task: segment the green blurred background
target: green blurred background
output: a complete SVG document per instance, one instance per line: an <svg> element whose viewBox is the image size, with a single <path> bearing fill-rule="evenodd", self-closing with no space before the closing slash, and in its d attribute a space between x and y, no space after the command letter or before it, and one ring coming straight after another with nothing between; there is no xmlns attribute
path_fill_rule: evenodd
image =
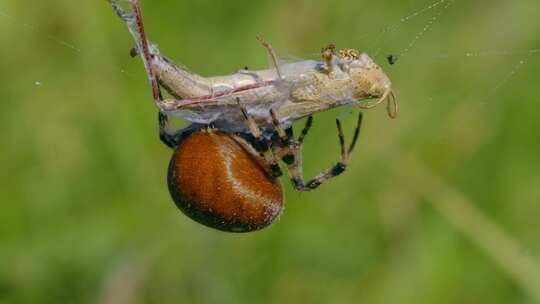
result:
<svg viewBox="0 0 540 304"><path fill-rule="evenodd" d="M331 41L342 47L356 47L374 55L392 79L402 107L398 120L388 120L383 107L365 112L364 130L347 173L313 193L295 193L285 178L286 207L280 219L264 231L239 235L214 231L192 222L177 210L169 196L164 177L171 152L158 140L156 114L141 62L128 57L132 43L126 29L105 1L56 1L0 0L0 163L0 303L540 303L540 107L538 90L540 65L540 8L539 0L430 2L426 0L332 1L213 1L207 0L141 1L150 40L158 44L164 54L204 75L226 74L246 66L255 69L267 67L267 57L254 37L261 32L283 58L317 58L320 48ZM311 176L335 161L339 153L333 119L344 114L349 136L356 120L339 109L318 115L304 151L306 176ZM396 65L390 67L384 59L387 54L401 55Z"/></svg>

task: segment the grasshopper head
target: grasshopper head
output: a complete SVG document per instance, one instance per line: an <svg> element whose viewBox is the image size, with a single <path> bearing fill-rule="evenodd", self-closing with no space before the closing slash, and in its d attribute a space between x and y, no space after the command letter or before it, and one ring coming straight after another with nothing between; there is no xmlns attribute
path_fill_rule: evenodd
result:
<svg viewBox="0 0 540 304"><path fill-rule="evenodd" d="M347 72L353 83L353 97L358 99L377 98L376 102L366 105L359 105L360 108L371 108L385 101L387 102L388 115L393 118L397 115L397 102L394 94L392 90L392 83L381 67L374 62L366 53L361 53L354 49L346 49L338 51L338 55L340 58L340 65L343 70Z"/></svg>

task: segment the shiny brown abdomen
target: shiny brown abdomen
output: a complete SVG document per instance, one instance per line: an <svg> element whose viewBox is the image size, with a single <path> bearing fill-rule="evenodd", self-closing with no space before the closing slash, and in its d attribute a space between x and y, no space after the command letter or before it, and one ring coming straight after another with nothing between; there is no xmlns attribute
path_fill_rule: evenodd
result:
<svg viewBox="0 0 540 304"><path fill-rule="evenodd" d="M197 222L216 229L233 232L247 232L257 230L268 226L281 212L283 201L283 195L280 181L268 175L269 167L265 161L259 156L241 139L231 134L216 130L199 130L189 136L178 146L173 155L169 166L168 179L169 190L173 199L181 211Z"/></svg>

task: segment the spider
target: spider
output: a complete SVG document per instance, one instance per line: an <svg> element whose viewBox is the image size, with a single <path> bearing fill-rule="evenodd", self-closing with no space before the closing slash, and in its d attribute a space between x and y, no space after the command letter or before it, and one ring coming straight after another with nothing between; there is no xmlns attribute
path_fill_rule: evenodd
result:
<svg viewBox="0 0 540 304"><path fill-rule="evenodd" d="M168 184L170 193L175 203L181 211L197 222L216 229L232 232L248 232L261 229L269 225L280 215L283 203L283 193L278 178L283 174L278 163L279 158L286 164L289 177L294 188L299 191L310 191L344 172L359 136L363 113L360 112L352 140L347 148L340 120L336 119L339 140L341 148L341 156L338 162L309 181L305 183L302 172L302 159L300 154L303 142L312 125L313 117L309 117L298 138L294 138L292 128L284 129L273 111L270 113L274 127L270 137L266 135L270 132L261 129L239 103L239 108L250 131L249 133L233 133L217 129L209 125L198 125L194 124L179 130L170 130L168 116L160 111L159 118L160 139L163 143L174 150L168 169Z"/></svg>
<svg viewBox="0 0 540 304"><path fill-rule="evenodd" d="M187 91L176 92L171 87L179 83L196 91L199 83L191 83L195 76L166 79L172 73L185 73L172 67L158 53L150 51L151 47L146 38L139 6L137 0L129 0L134 16L128 15L112 0L110 1L119 16L128 23L130 31L135 38L138 50L131 55L141 54L150 82L154 99L159 108L159 132L161 141L174 150L169 164L167 176L169 191L175 203L180 210L195 221L215 229L232 232L247 232L261 229L269 225L280 215L283 203L283 190L278 178L283 175L279 163L283 162L286 166L288 175L294 189L300 191L311 191L345 171L359 136L363 117L360 111L351 142L347 147L340 120L336 119L337 133L341 151L339 161L308 181L303 178L301 152L303 143L313 123L313 113L349 102L338 100L335 96L349 96L339 91L344 86L355 86L348 76L352 69L359 69L354 64L363 64L361 59L367 60L366 56L353 49L336 51L332 44L322 49L323 62L300 63L311 76L323 82L317 84L329 91L314 97L323 105L325 97L332 103L312 110L309 105L304 109L294 108L303 115L280 117L284 106L272 101L257 109L257 118L247 108L265 97L249 97L253 90L263 89L274 92L284 85L280 81L285 77L278 64L272 47L263 40L259 39L273 59L277 78L273 80L264 80L233 90L212 93L210 97L204 95L191 97L191 101L200 107L199 111L217 111L207 101L222 102L217 109L220 115L225 117L225 124L218 124L219 120L201 121L193 119L188 127L173 131L169 124L170 109L162 96L161 85L172 95L185 95ZM371 87L372 93L360 90L369 97L378 96L377 104L388 99L389 116L396 113L390 110L391 96L397 109L389 81L380 68L366 60L367 72L375 81L360 82L359 86ZM293 135L292 122L303 117L308 117L298 138ZM313 87L302 91L286 91L292 96L314 93ZM180 101L173 101L187 106L186 100ZM235 102L219 100L219 96ZM257 77L269 73L260 71ZM246 102L241 97L251 99Z"/></svg>

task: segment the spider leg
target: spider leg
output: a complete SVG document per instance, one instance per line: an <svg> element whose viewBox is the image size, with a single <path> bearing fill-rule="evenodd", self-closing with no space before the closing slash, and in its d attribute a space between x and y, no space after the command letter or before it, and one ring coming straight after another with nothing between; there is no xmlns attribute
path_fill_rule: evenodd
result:
<svg viewBox="0 0 540 304"><path fill-rule="evenodd" d="M275 132L278 136L279 140L280 154L282 155L281 160L288 166L292 166L295 162L296 156L294 152L294 148L292 147L293 141L292 136L288 135L283 126L280 122L274 110L270 108L270 114L272 119L272 123L275 129Z"/></svg>
<svg viewBox="0 0 540 304"><path fill-rule="evenodd" d="M306 126L302 132L302 134L296 144L298 145L294 147L291 150L294 156L294 162L288 166L288 170L291 181L295 189L299 191L310 191L318 187L322 184L344 172L348 164L350 156L356 145L360 132L362 120L362 113L359 113L357 124L350 146L347 148L345 144L345 140L340 120L336 118L336 123L338 132L338 136L340 144L341 155L340 160L334 165L324 171L306 183L304 180L302 172L302 159L300 153L301 145L304 137L307 132L311 126L311 121L308 119Z"/></svg>
<svg viewBox="0 0 540 304"><path fill-rule="evenodd" d="M275 129L275 134L277 134L279 141L279 150L281 157L281 159L287 166L288 175L296 189L300 191L309 191L302 189L305 188L303 181L303 176L301 162L302 164L300 149L304 139L312 125L313 118L310 116L307 121L298 140L293 139L292 132L288 133L285 131L276 114L272 108L270 112L272 119L272 123Z"/></svg>
<svg viewBox="0 0 540 304"><path fill-rule="evenodd" d="M312 126L313 118L312 116L309 116L304 127L301 132L301 134L297 140L300 145L304 143L303 142L308 133Z"/></svg>
<svg viewBox="0 0 540 304"><path fill-rule="evenodd" d="M256 123L254 119L249 115L245 107L242 106L238 97L237 99L238 105L242 112L243 116L245 120L248 125L251 135L255 138L255 145L254 147L257 152L261 153L264 158L270 165L271 173L273 177L279 177L283 174L280 168L276 157L274 153L270 148L269 141L264 138L262 133L259 127Z"/></svg>

